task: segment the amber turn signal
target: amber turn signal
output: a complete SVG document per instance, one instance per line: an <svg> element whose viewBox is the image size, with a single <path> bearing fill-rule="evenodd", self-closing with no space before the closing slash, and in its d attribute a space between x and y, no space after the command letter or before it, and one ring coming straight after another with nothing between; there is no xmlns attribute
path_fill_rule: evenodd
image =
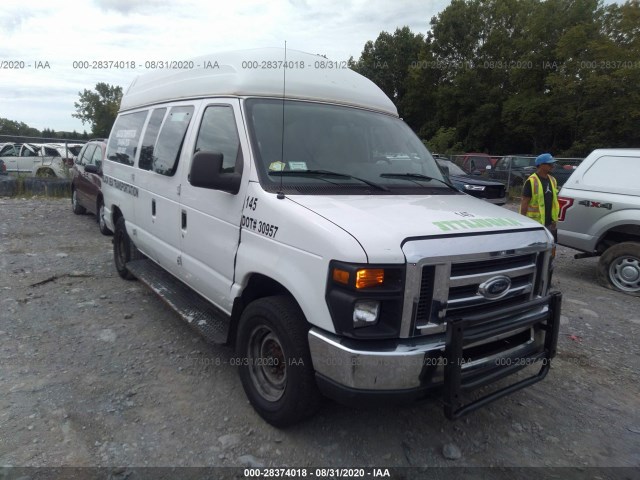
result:
<svg viewBox="0 0 640 480"><path fill-rule="evenodd" d="M355 286L359 289L382 285L384 281L384 269L361 269L356 272L356 282Z"/></svg>
<svg viewBox="0 0 640 480"><path fill-rule="evenodd" d="M336 268L334 268L333 271L332 277L335 282L347 285L349 284L349 272L347 271Z"/></svg>

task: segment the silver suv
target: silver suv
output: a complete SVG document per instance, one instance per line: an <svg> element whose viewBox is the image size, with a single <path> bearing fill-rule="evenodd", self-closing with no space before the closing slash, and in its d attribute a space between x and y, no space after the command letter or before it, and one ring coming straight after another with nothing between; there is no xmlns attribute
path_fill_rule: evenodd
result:
<svg viewBox="0 0 640 480"><path fill-rule="evenodd" d="M560 210L558 226L558 243L582 251L575 258L599 256L598 275L599 282L607 287L640 296L640 149L600 149L592 152L578 167L564 185L559 194Z"/></svg>

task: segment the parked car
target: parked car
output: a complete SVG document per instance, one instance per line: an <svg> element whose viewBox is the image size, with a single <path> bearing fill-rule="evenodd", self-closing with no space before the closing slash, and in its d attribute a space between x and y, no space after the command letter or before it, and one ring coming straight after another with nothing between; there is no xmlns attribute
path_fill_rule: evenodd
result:
<svg viewBox="0 0 640 480"><path fill-rule="evenodd" d="M491 156L484 153L465 153L462 157L458 157L455 163L467 173L474 175L480 175L484 173L488 166L492 166Z"/></svg>
<svg viewBox="0 0 640 480"><path fill-rule="evenodd" d="M62 158L63 162L69 167L73 166L75 160L83 147L83 144L69 144L49 143L41 145L43 156L58 157Z"/></svg>
<svg viewBox="0 0 640 480"><path fill-rule="evenodd" d="M580 164L559 193L560 212L558 226L558 243L582 251L575 258L600 256L598 267L598 280L604 286L640 296L640 182L640 149L601 149L593 152Z"/></svg>
<svg viewBox="0 0 640 480"><path fill-rule="evenodd" d="M449 179L452 184L460 191L498 205L502 205L506 203L506 188L502 183L466 174L463 170L451 161L436 158L436 162L443 172Z"/></svg>
<svg viewBox="0 0 640 480"><path fill-rule="evenodd" d="M106 235L111 235L111 231L104 222L104 204L102 192L102 163L105 155L106 147L106 143L104 139L96 139L90 141L82 147L71 170L72 209L75 214L83 214L87 211L96 215L96 218L99 225L100 232Z"/></svg>
<svg viewBox="0 0 640 480"><path fill-rule="evenodd" d="M536 156L514 155L510 155L501 158L496 162L495 166L487 170L487 177L499 181L510 187L521 187L529 176L536 171L535 160ZM563 186L575 169L577 165L565 163L562 159L556 159L558 160L552 174L557 181L558 186Z"/></svg>
<svg viewBox="0 0 640 480"><path fill-rule="evenodd" d="M492 168L487 171L487 176L492 179L497 180L511 187L516 186L522 186L524 182L530 175L536 171L535 161L535 157L529 156L516 156L511 155L500 158Z"/></svg>
<svg viewBox="0 0 640 480"><path fill-rule="evenodd" d="M24 143L7 143L0 150L0 157L4 162L8 173L25 174L31 176L50 177L67 178L70 164L68 154L65 150L64 157L60 150L61 146L64 150L64 145L54 144Z"/></svg>

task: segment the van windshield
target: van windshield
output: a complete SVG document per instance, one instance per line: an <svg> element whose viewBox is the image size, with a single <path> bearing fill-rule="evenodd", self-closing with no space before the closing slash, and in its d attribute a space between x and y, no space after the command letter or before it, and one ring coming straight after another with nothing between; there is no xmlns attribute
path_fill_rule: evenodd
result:
<svg viewBox="0 0 640 480"><path fill-rule="evenodd" d="M255 99L247 99L245 104L253 150L255 154L260 182L268 192L281 188L299 193L362 193L383 194L391 192L412 194L451 193L431 154L406 124L392 116L355 108L300 101L273 99Z"/></svg>

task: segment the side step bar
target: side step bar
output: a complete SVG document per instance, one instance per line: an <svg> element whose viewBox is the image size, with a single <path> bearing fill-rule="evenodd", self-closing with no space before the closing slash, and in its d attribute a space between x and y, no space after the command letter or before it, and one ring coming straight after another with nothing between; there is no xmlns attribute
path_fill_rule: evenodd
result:
<svg viewBox="0 0 640 480"><path fill-rule="evenodd" d="M179 314L181 318L204 337L209 343L222 344L227 343L229 330L229 316L218 309L183 283L157 265L149 259L142 259L126 263L126 268L141 282L147 286L153 291L166 303Z"/></svg>

